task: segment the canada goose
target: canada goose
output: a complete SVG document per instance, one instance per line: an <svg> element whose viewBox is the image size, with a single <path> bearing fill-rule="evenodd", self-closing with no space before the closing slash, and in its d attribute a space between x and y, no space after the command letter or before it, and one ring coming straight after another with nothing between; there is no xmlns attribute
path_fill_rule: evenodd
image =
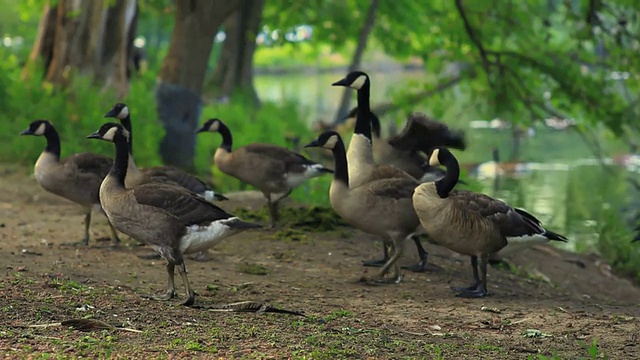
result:
<svg viewBox="0 0 640 360"><path fill-rule="evenodd" d="M224 195L217 193L204 182L195 176L174 167L168 166L160 166L138 169L135 165L132 157L129 162L129 168L127 173L126 186L131 187L145 183L152 182L157 182L175 185L183 187L204 197L209 201L220 200L228 200ZM133 155L133 134L129 107L123 103L116 103L111 110L104 115L105 118L109 117L118 119L124 127L129 133L129 141L128 146L130 155Z"/></svg>
<svg viewBox="0 0 640 360"><path fill-rule="evenodd" d="M167 267L168 277L168 291L162 296L148 296L156 300L169 300L175 296L174 269L177 265L188 297L182 304L193 305L195 295L188 281L183 255L205 250L227 237L252 228L257 228L261 226L245 222L207 201L197 194L180 187L158 183L147 183L127 189L125 184L129 155L127 143L128 133L121 124L106 123L96 132L87 137L115 143L115 160L111 169L100 186L100 200L107 216L118 230L151 246L168 261Z"/></svg>
<svg viewBox="0 0 640 360"><path fill-rule="evenodd" d="M418 185L418 180L402 170L393 166L376 164L373 159L370 99L370 80L368 75L361 71L354 71L347 74L344 78L333 83L332 86L343 86L357 90L357 101L356 120L353 134L346 155L349 168L349 188L355 188L370 181L388 178L403 178L414 182L414 186ZM419 260L418 264L409 268L414 271L424 271L428 254L422 245L418 237L412 236L418 252ZM381 266L388 263L389 256L386 245L384 246L383 258L362 261L364 266Z"/></svg>
<svg viewBox="0 0 640 360"><path fill-rule="evenodd" d="M319 164L309 160L303 156L280 146L254 143L232 150L233 139L229 128L219 119L208 119L197 132L218 132L222 137L222 143L215 152L214 159L216 166L223 172L257 188L264 194L269 208L271 219L271 228L275 227L278 217L277 205L279 201L285 198L291 193L292 189L300 185L307 180L333 171ZM281 194L273 201L271 194Z"/></svg>
<svg viewBox="0 0 640 360"><path fill-rule="evenodd" d="M492 160L478 164L468 164L462 165L466 170L480 178L494 178L499 176L519 174L520 173L524 173L530 170L530 166L528 163L514 162L500 162L499 149L496 147L491 147Z"/></svg>
<svg viewBox="0 0 640 360"><path fill-rule="evenodd" d="M523 210L513 208L503 202L483 194L466 191L452 191L459 177L459 163L451 152L444 147L434 149L429 161L432 166L445 165L446 173L444 178L435 182L424 183L417 187L413 195L413 205L424 229L433 241L458 253L470 256L475 284L465 289L456 289L462 297L481 297L487 295L487 284L486 275L489 255L501 250L514 251L520 248L554 240L566 242L566 237L544 229L537 218ZM480 272L478 275L478 257L480 261Z"/></svg>
<svg viewBox="0 0 640 360"><path fill-rule="evenodd" d="M85 212L84 223L85 227L84 236L80 243L88 246L92 207L100 208L99 191L100 184L112 165L112 160L101 155L89 153L80 153L72 155L61 161L60 159L61 149L59 134L51 123L46 120L35 120L20 135L46 136L47 144L34 166L34 173L36 180L45 190L81 205ZM109 223L111 230L111 240L116 246L120 241L111 223Z"/></svg>
<svg viewBox="0 0 640 360"><path fill-rule="evenodd" d="M394 272L394 282L399 283L402 278L397 261L402 253L404 240L412 235L420 225L411 203L411 197L416 184L415 180L404 178L390 178L371 181L355 187L350 187L348 164L343 141L338 133L333 131L328 131L321 134L318 138L304 147L321 147L332 151L335 165L334 174L330 189L330 201L333 208L347 223L362 231L382 237L386 247L390 248L391 256L381 269L376 278L371 280L380 281L393 266Z"/></svg>
<svg viewBox="0 0 640 360"><path fill-rule="evenodd" d="M370 112L369 118L371 122L372 136L372 147L374 163L381 165L390 165L400 169L422 182L436 180L444 176L444 171L440 168L425 166L427 159L426 155L433 147L442 146L463 150L467 147L463 131L452 131L448 126L421 113L414 113L410 114L401 133L387 138L381 138L381 126L379 118L374 112ZM357 114L357 106L348 113L348 118L355 118Z"/></svg>

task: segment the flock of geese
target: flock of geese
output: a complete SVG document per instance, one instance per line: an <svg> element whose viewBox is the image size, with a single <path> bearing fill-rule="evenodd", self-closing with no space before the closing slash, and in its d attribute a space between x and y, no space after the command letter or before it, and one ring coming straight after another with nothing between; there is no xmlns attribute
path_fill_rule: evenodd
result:
<svg viewBox="0 0 640 360"><path fill-rule="evenodd" d="M371 111L369 102L371 82L366 72L354 71L332 85L356 89L358 107L350 114L355 117L354 133L347 150L339 133L327 130L304 147L330 149L334 162L333 170L280 146L254 143L234 149L231 129L219 119L206 120L197 133L218 132L223 140L214 155L215 165L223 172L257 188L264 194L270 213L272 227L278 223L278 203L290 194L293 189L309 179L327 174L333 174L329 195L332 208L351 226L380 238L384 244L384 258L376 260L363 261L364 265L381 267L380 271L365 281L400 283L403 277L397 261L402 255L405 240L413 239L421 259L410 270L424 272L428 254L417 236L425 233L430 242L470 257L474 282L470 287L454 289L461 297L481 297L487 295L487 263L491 255L553 240L567 241L566 237L544 229L533 215L483 194L454 189L459 180L460 165L448 148L465 149L464 135L418 112L410 115L402 133L390 138L381 138L379 120ZM88 245L92 209L97 208L105 214L109 222L113 244L119 244L118 231L150 246L167 261L168 287L163 295L149 295L150 299L169 300L176 296L174 274L177 267L186 291L185 306L194 304L195 295L187 276L184 255L202 254L225 238L261 226L240 219L212 203L227 199L196 177L178 169L166 166L137 169L133 156L133 133L129 107L119 102L105 116L120 121L106 123L87 138L112 142L116 148L114 159L91 153L74 154L61 161L60 137L48 120L35 120L21 135L45 136L47 143L34 168L35 180L46 190L81 205L85 210L85 231L81 244Z"/></svg>

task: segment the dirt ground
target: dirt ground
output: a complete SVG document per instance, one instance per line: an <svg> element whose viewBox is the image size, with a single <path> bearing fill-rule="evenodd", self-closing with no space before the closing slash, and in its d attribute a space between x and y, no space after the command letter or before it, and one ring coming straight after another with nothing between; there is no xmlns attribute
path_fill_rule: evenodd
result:
<svg viewBox="0 0 640 360"><path fill-rule="evenodd" d="M431 263L439 267L425 273L406 272L402 284L371 286L356 281L375 269L362 267L359 260L380 255L380 246L366 235L346 228L324 233L308 233L294 240L275 239L272 230L251 231L226 240L212 251L213 260L205 262L187 261L190 279L198 294L195 309L141 298L143 294L164 292L166 284L165 262L139 259L136 255L150 252L123 235L124 247L112 251L106 242L95 242L95 238L109 235L103 215L95 215L91 244L87 249L59 245L81 239L83 217L78 206L40 190L27 169L0 167L0 267L5 272L0 279L0 356L8 358L184 358L191 357L212 358L328 359L349 358L388 359L542 359L555 356L562 359L596 358L639 359L640 288L609 273L608 266L596 257L571 254L548 247L537 247L509 258L511 269L489 269L490 296L482 299L456 298L449 287L470 282L468 259L427 243ZM247 300L274 305L279 308L304 312L306 317L285 314L221 312L211 310L213 305ZM85 332L55 324L80 317L94 319L118 326L114 329ZM221 205L228 210L261 205L254 197L239 195ZM413 263L417 258L411 245L402 263ZM179 295L185 294L177 276Z"/></svg>

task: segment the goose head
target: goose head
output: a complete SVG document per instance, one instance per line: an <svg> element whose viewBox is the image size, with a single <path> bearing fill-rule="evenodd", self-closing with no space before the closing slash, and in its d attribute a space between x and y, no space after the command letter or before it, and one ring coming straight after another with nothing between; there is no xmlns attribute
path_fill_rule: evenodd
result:
<svg viewBox="0 0 640 360"><path fill-rule="evenodd" d="M348 74L344 78L333 83L332 86L342 86L351 88L356 90L360 90L366 85L370 83L369 76L365 72L359 71L353 71Z"/></svg>
<svg viewBox="0 0 640 360"><path fill-rule="evenodd" d="M120 120L122 120L128 117L130 113L129 109L127 105L123 103L117 103L103 116L106 118L116 118Z"/></svg>
<svg viewBox="0 0 640 360"><path fill-rule="evenodd" d="M20 133L20 135L26 135L41 136L45 135L46 131L50 128L52 127L52 125L49 121L45 120L36 120L32 122L31 122L28 128Z"/></svg>
<svg viewBox="0 0 640 360"><path fill-rule="evenodd" d="M120 124L112 123L106 123L101 126L99 130L86 137L89 139L97 139L112 142L127 141L129 136L129 132Z"/></svg>
<svg viewBox="0 0 640 360"><path fill-rule="evenodd" d="M318 147L326 149L333 150L338 143L342 141L341 137L337 132L333 131L326 131L319 135L317 139L304 146L305 148Z"/></svg>
<svg viewBox="0 0 640 360"><path fill-rule="evenodd" d="M197 133L208 132L218 132L221 127L222 123L223 124L221 120L216 118L215 118L205 121L201 128L196 131Z"/></svg>

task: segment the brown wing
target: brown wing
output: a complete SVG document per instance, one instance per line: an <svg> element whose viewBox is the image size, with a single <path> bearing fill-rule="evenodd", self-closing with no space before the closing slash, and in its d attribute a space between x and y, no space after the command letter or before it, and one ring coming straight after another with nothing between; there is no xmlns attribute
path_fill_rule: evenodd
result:
<svg viewBox="0 0 640 360"><path fill-rule="evenodd" d="M113 163L113 159L105 156L91 153L79 153L67 157L63 162L67 164L73 163L81 173L94 174L102 179L107 175L111 168Z"/></svg>
<svg viewBox="0 0 640 360"><path fill-rule="evenodd" d="M212 221L234 217L215 205L205 200L197 194L183 189L179 187L163 184L148 183L135 187L131 190L137 202L140 204L151 206L163 211L173 216L178 219L186 225L199 224L208 223Z"/></svg>
<svg viewBox="0 0 640 360"><path fill-rule="evenodd" d="M377 179L388 179L395 178L406 179L411 180L415 182L417 180L404 171L394 166L380 165L375 168L372 178ZM416 182L415 186L419 185Z"/></svg>
<svg viewBox="0 0 640 360"><path fill-rule="evenodd" d="M463 132L450 130L448 126L421 113L412 113L408 118L404 128L399 134L387 139L389 144L401 150L414 152L419 151L427 153L436 146L444 146L464 150L466 146Z"/></svg>
<svg viewBox="0 0 640 360"><path fill-rule="evenodd" d="M279 146L267 144L251 144L243 147L246 151L254 155L260 155L266 159L275 160L282 163L284 167L284 172L303 172L305 165L313 165L317 163L311 161L299 154Z"/></svg>
<svg viewBox="0 0 640 360"><path fill-rule="evenodd" d="M186 172L176 168L168 166L159 166L157 167L145 168L140 171L144 172L153 182L156 182L184 187L190 191L200 194L211 189L207 184L198 178Z"/></svg>
<svg viewBox="0 0 640 360"><path fill-rule="evenodd" d="M385 179L373 181L362 185L366 187L367 191L377 196L393 199L401 199L406 198L411 199L413 195L414 190L419 184L414 180L402 178L395 178L391 179Z"/></svg>
<svg viewBox="0 0 640 360"><path fill-rule="evenodd" d="M506 237L515 237L527 235L544 234L545 230L540 225L539 221L532 215L522 210L513 208L501 201L490 197L484 194L461 190L453 192L449 195L454 197L455 201L468 211L472 211L489 220L498 226L502 235Z"/></svg>

